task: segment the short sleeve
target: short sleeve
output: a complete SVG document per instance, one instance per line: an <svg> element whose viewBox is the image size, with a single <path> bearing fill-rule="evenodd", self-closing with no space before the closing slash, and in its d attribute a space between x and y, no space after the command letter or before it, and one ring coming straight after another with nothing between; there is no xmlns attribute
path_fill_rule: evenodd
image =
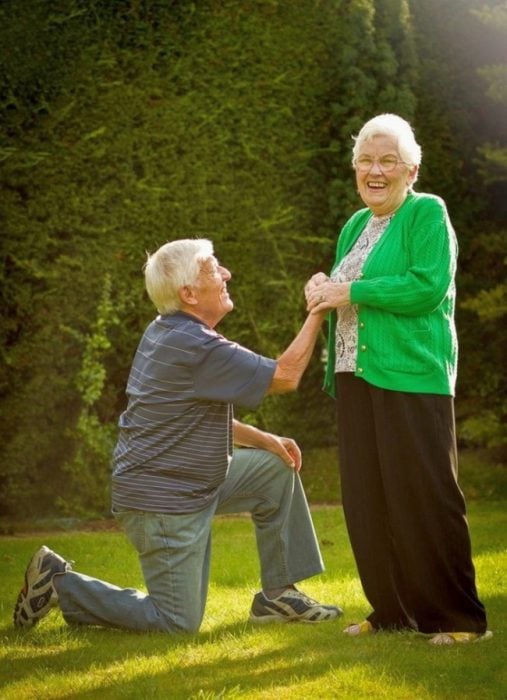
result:
<svg viewBox="0 0 507 700"><path fill-rule="evenodd" d="M194 389L196 397L203 400L227 402L251 409L256 408L264 397L271 383L276 367L276 361L253 352L236 343L230 341L214 331L203 329L203 342L199 350L194 369Z"/></svg>

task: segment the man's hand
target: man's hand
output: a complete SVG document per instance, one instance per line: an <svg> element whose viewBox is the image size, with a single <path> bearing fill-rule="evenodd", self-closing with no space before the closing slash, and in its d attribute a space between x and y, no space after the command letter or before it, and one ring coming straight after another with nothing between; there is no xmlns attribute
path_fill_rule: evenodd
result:
<svg viewBox="0 0 507 700"><path fill-rule="evenodd" d="M253 426L241 422L235 419L233 422L234 436L234 443L240 446L264 449L273 453L280 457L287 466L299 472L302 465L302 456L300 448L294 440L290 438L278 436L261 430Z"/></svg>
<svg viewBox="0 0 507 700"><path fill-rule="evenodd" d="M289 467L298 472L300 471L302 464L302 456L300 448L293 439L269 434L269 436L272 440L272 446L266 446L265 448L279 456L285 463Z"/></svg>

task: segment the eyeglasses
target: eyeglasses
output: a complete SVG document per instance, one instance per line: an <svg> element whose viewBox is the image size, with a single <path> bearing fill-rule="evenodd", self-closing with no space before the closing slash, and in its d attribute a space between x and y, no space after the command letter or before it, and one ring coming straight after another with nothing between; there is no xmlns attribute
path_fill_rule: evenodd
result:
<svg viewBox="0 0 507 700"><path fill-rule="evenodd" d="M392 171L400 164L409 165L409 164L393 156L389 155L383 156L378 160L366 155L358 157L354 162L355 169L361 172L369 172L376 162L384 173L388 173Z"/></svg>

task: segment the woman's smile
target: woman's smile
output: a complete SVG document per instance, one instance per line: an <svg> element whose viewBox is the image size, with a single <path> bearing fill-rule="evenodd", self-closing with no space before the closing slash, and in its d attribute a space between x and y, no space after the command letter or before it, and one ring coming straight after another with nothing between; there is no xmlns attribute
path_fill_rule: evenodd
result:
<svg viewBox="0 0 507 700"><path fill-rule="evenodd" d="M363 171L356 166L356 181L359 193L366 206L370 208L377 217L392 213L402 204L413 181L417 172L417 167L410 168L400 158L395 139L389 136L376 136L370 141L365 143L357 159L366 158L371 162L371 167L367 170ZM381 161L391 158L397 161L395 167L387 173L382 169Z"/></svg>

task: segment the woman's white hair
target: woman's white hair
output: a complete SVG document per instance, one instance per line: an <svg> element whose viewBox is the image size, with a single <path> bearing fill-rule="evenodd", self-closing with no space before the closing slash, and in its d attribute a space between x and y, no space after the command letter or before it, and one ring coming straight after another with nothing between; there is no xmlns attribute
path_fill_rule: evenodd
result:
<svg viewBox="0 0 507 700"><path fill-rule="evenodd" d="M159 312L163 314L169 314L179 309L181 304L178 292L181 287L196 284L203 262L213 256L213 244L208 239L181 239L164 244L153 254L149 254L144 268L146 289L150 298Z"/></svg>
<svg viewBox="0 0 507 700"><path fill-rule="evenodd" d="M393 138L396 142L400 158L407 164L412 167L421 165L422 151L415 138L414 132L409 122L397 115L388 113L384 113L376 116L365 123L354 140L353 155L353 162L356 160L365 142L369 142L374 138L378 136L388 136Z"/></svg>

